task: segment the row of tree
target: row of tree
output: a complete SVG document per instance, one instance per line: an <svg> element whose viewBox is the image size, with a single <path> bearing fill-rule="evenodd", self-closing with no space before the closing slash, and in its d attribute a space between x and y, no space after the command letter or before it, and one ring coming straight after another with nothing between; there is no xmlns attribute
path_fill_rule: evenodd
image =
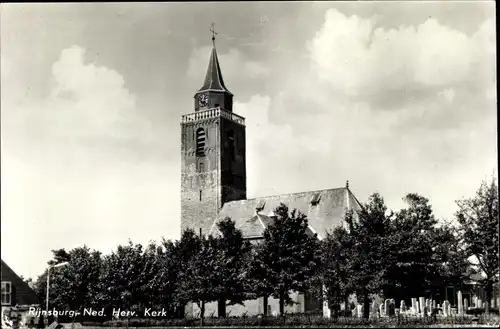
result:
<svg viewBox="0 0 500 329"><path fill-rule="evenodd" d="M51 269L50 306L59 310L110 307L139 311L147 307L168 309L170 316L183 316L185 304L192 301L198 304L203 319L206 303L217 301L219 316L225 316L226 305L240 304L247 299L275 297L280 300L280 313L284 313L285 305L292 303L290 291L307 292L319 298L327 298L335 317L349 295L356 294L358 300L364 304L365 317L369 317L369 300L376 294L409 302L410 297L433 294L442 287L449 285L460 287L471 268L476 268L486 278L482 281L490 301L493 287L498 280L498 195L497 186L493 179L491 184L482 184L475 197L458 201L457 225L437 222L428 199L412 193L405 197L407 207L397 212L388 211L381 196L374 193L360 211L345 213L345 226L335 228L321 241L309 230L306 216L281 204L275 211L277 217L265 231L262 241L252 244L244 238L229 217L218 224L220 235L201 237L190 230L184 231L179 241L163 240L160 244L152 243L145 247L131 243L119 247L109 255L103 255L84 246L67 252L63 249L53 251L54 257L48 265L66 262L70 265ZM42 302L45 300L47 271L36 281L36 289Z"/></svg>

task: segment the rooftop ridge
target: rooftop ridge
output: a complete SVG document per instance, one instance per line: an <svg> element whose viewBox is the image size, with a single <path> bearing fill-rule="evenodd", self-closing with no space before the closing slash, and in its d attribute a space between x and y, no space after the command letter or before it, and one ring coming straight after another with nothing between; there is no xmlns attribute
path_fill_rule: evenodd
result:
<svg viewBox="0 0 500 329"><path fill-rule="evenodd" d="M248 198L243 200L237 200L228 202L225 204L234 204L249 201L256 200L264 198L271 198L278 197L286 195L296 195L312 193L318 193L327 191L340 190L344 190L347 188L345 187L341 187L337 188L329 188L317 190L304 191L300 192L286 193L270 195L252 198Z"/></svg>
<svg viewBox="0 0 500 329"><path fill-rule="evenodd" d="M362 209L363 207L363 205L351 191L349 188L345 188L348 190L349 195L353 197L354 199Z"/></svg>

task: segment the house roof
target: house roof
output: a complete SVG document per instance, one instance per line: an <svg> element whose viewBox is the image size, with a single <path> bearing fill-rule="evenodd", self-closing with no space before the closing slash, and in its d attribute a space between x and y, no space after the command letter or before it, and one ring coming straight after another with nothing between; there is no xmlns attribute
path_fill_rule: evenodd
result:
<svg viewBox="0 0 500 329"><path fill-rule="evenodd" d="M12 300L13 304L16 304L20 303L21 305L36 304L37 302L37 296L34 290L16 273L5 263L5 261L1 260L1 273L2 281L10 281L17 291L16 296L16 300Z"/></svg>
<svg viewBox="0 0 500 329"><path fill-rule="evenodd" d="M218 58L216 49L214 44L210 57L209 63L205 79L203 86L199 89L197 93L208 91L223 92L228 94L233 95L225 86Z"/></svg>
<svg viewBox="0 0 500 329"><path fill-rule="evenodd" d="M246 238L250 238L261 237L265 229L272 221L272 216L267 216L282 203L286 205L290 211L296 209L306 215L309 223L309 230L313 233L317 233L320 238L324 237L326 232L342 225L343 217L347 209L360 209L361 205L349 189L350 188L339 188L279 195L236 201L225 203L219 214L219 220L229 216L235 223L236 228L240 229ZM212 225L209 234L217 234L216 220Z"/></svg>
<svg viewBox="0 0 500 329"><path fill-rule="evenodd" d="M10 266L8 266L6 262L1 259L1 266L2 274L6 273L8 271L10 275L14 275L16 279L22 280L20 276L15 273Z"/></svg>

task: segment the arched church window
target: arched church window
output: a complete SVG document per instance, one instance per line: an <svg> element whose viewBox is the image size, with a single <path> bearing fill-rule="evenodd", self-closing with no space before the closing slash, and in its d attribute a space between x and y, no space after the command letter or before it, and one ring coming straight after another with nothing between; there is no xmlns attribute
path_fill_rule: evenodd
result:
<svg viewBox="0 0 500 329"><path fill-rule="evenodd" d="M199 128L196 132L196 156L204 156L205 154L205 150L206 138L205 131L203 128Z"/></svg>

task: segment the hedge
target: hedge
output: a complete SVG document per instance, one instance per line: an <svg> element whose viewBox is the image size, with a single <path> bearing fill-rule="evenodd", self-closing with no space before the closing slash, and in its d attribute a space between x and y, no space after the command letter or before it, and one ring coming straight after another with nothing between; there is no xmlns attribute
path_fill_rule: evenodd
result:
<svg viewBox="0 0 500 329"><path fill-rule="evenodd" d="M340 317L336 319L304 314L294 314L281 317L231 317L223 318L209 317L204 319L203 325L207 327L279 327L283 326L294 327L355 327L359 328L364 327L413 327L417 326L456 325L491 325L500 326L500 319L496 316L461 316L439 317L421 317L400 315L400 316L389 318L379 318L377 317L368 319L348 317ZM128 328L163 327L195 327L200 326L200 319L189 318L183 319L149 319L134 318L127 320L119 320L107 321L102 323L90 322L83 322L83 326L100 327Z"/></svg>

